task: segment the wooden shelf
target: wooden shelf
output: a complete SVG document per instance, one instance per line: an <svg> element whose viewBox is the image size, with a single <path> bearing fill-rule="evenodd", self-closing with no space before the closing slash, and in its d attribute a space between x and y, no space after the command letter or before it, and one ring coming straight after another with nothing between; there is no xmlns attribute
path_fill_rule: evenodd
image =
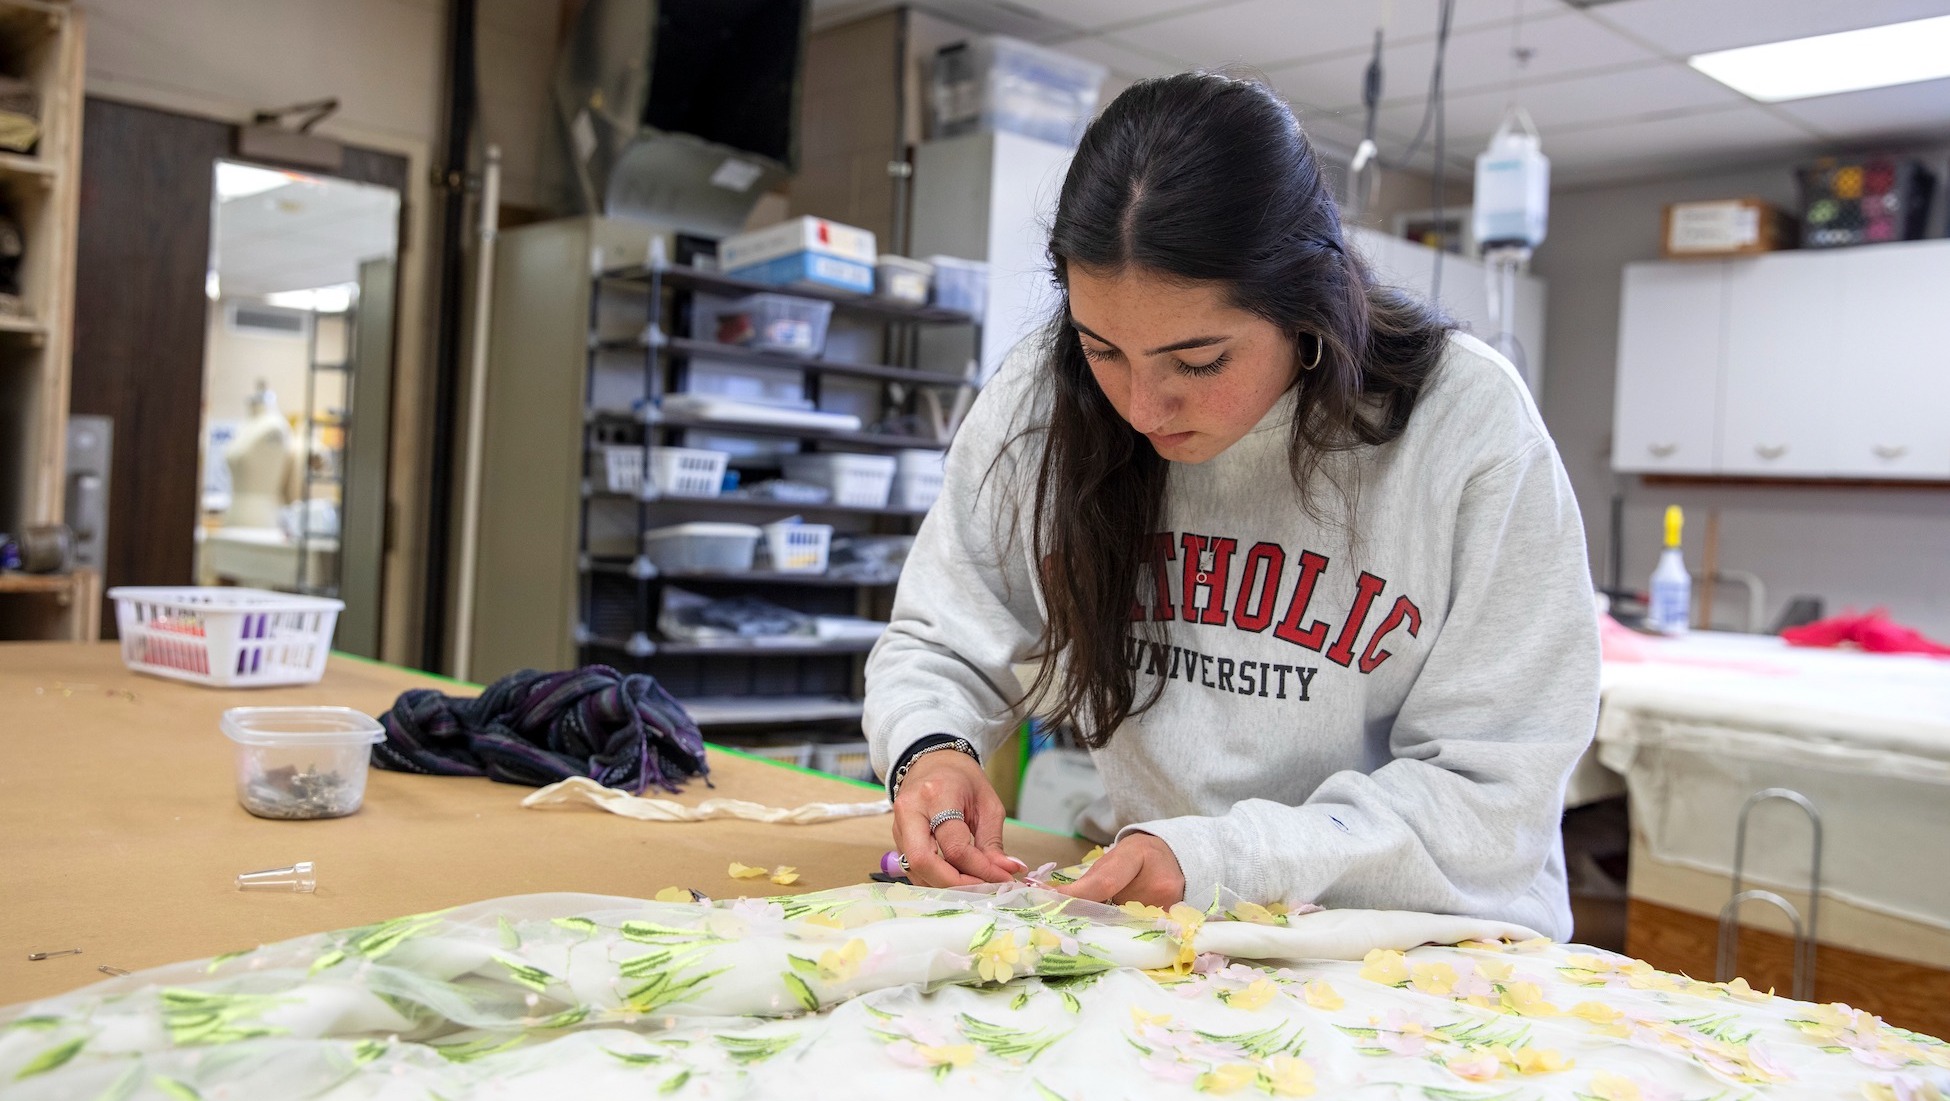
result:
<svg viewBox="0 0 1950 1101"><path fill-rule="evenodd" d="M0 333L12 333L45 336L48 330L46 324L38 319L6 315L0 315Z"/></svg>
<svg viewBox="0 0 1950 1101"><path fill-rule="evenodd" d="M50 183L58 173L58 167L49 163L34 155L6 152L0 152L0 174L35 177Z"/></svg>
<svg viewBox="0 0 1950 1101"><path fill-rule="evenodd" d="M654 275L659 275L666 286L728 296L742 296L759 293L774 293L831 302L837 311L888 321L903 321L936 324L975 324L978 320L965 312L933 306L919 306L837 290L803 286L780 286L754 282L683 266L665 266L661 268L640 265L606 270L601 277L607 280L635 284L647 284Z"/></svg>

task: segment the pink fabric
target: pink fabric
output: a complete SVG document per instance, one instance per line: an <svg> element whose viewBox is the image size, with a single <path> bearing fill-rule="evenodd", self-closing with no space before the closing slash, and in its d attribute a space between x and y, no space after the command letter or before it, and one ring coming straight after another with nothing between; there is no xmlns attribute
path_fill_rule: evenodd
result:
<svg viewBox="0 0 1950 1101"><path fill-rule="evenodd" d="M1929 639L1916 630L1890 620L1885 609L1876 609L1866 614L1846 614L1781 631L1781 637L1793 646L1828 647L1852 646L1871 653L1915 654L1950 658L1950 647Z"/></svg>

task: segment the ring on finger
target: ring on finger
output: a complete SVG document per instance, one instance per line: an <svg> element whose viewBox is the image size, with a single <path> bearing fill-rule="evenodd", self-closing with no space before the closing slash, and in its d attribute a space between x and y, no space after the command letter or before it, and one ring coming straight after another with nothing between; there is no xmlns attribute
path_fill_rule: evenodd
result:
<svg viewBox="0 0 1950 1101"><path fill-rule="evenodd" d="M929 819L929 829L931 834L937 831L940 826L951 820L967 823L963 811L956 809L940 811Z"/></svg>

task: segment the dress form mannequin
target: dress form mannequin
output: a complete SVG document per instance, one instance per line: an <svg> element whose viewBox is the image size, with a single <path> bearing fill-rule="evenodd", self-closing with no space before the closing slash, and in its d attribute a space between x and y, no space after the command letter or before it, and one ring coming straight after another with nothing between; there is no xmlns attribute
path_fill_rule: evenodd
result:
<svg viewBox="0 0 1950 1101"><path fill-rule="evenodd" d="M231 475L232 501L226 516L226 526L277 528L280 508L286 503L291 459L291 432L277 405L275 394L261 384L249 400L250 416L223 453Z"/></svg>

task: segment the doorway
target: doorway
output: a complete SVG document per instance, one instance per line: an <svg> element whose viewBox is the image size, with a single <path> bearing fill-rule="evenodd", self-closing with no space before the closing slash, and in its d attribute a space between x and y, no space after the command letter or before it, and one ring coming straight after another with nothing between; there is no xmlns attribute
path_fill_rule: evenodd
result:
<svg viewBox="0 0 1950 1101"><path fill-rule="evenodd" d="M396 254L408 162L400 156L349 146L333 174L236 160L237 127L231 123L90 97L85 102L71 412L110 417L113 435L105 569L107 585L189 585L205 579L206 522L230 520L220 481L230 471L217 447L218 475L206 463L211 422L247 420L259 377L275 394L293 452L267 528L283 532L285 510L303 497L323 501L290 512L302 525L293 549L273 552L291 559L290 583L272 587L318 591L334 585L347 606L339 621L336 648L377 657L383 586L388 442L392 417ZM368 235L393 244L346 250L339 230L318 222L318 209L333 202L389 208L387 228ZM243 334L260 336L297 315L303 336L264 344L247 357L235 336L240 308ZM273 203L254 229L229 237L227 206L255 198ZM210 383L212 347L225 347L243 387ZM294 382L274 383L268 349L276 347L303 363ZM229 172L235 183L219 184L220 163L266 174ZM295 544L306 543L307 576L299 578ZM322 291L331 293L270 300L279 290ZM238 274L225 276L223 252L238 256ZM320 366L310 402L305 393L314 357ZM270 584L274 577L247 572L235 579ZM324 541L337 511L337 549ZM301 529L308 517L320 520L316 535ZM260 230L275 246L245 240ZM344 194L335 185L370 188ZM349 250L368 259L344 261Z"/></svg>
<svg viewBox="0 0 1950 1101"><path fill-rule="evenodd" d="M363 417L362 392L372 380L360 353L374 346L361 331L384 321L391 311L375 297L391 288L390 270L397 257L400 195L391 188L223 158L214 163L211 247L206 289L208 301L200 429L201 508L193 531L198 584L244 586L343 599L349 558L362 551L344 541L348 500L371 481L354 464L350 429Z"/></svg>

